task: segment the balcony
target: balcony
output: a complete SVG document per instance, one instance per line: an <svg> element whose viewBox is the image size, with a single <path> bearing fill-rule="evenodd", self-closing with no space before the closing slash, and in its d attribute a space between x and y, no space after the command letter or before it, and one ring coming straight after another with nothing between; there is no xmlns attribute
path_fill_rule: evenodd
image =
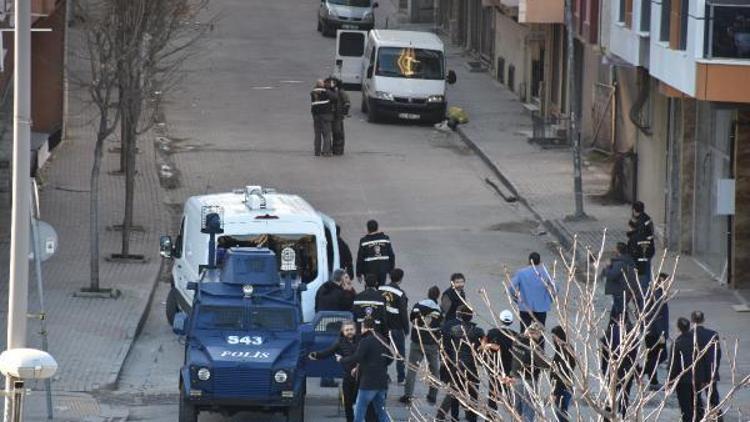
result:
<svg viewBox="0 0 750 422"><path fill-rule="evenodd" d="M519 23L534 23L545 24L564 23L564 0L519 0L518 11L518 19Z"/></svg>
<svg viewBox="0 0 750 422"><path fill-rule="evenodd" d="M726 59L750 59L750 4L742 4L740 0L715 0L706 4L705 51L705 57L709 59L717 58Z"/></svg>

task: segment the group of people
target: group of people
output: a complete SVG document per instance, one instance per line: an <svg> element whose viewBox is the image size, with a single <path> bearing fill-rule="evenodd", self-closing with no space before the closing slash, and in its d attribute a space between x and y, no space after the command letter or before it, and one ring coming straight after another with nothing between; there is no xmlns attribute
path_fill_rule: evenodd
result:
<svg viewBox="0 0 750 422"><path fill-rule="evenodd" d="M474 322L474 312L466 298L466 277L460 273L451 274L448 288L429 287L425 297L409 307L409 300L401 286L406 273L395 265L395 254L390 238L380 230L375 220L367 222L367 233L360 241L355 264L347 245L339 238L343 269L334 272L333 279L322 286L316 295L316 310L352 311L353 320L342 324L340 340L328 349L310 355L311 360L335 355L343 366L344 376L342 388L347 421L390 421L384 403L390 380L387 368L395 362L397 383L405 388L399 402L409 404L414 400L416 369L424 362L432 377L426 399L432 406L438 403L438 385L444 386L445 394L436 412L436 421L458 420L464 393L475 403L479 402L480 373L489 373L487 406L473 406L464 410L466 420L491 419L502 401L525 421L533 421L538 414L531 395L543 371L549 371L556 421L566 421L575 383L576 358L566 332L561 325L554 326L545 336L547 317L555 303L558 287L536 251L531 253L526 266L515 272L506 289L515 309L499 312L497 325L486 332ZM669 309L663 286L669 275L661 272L652 283L651 260L655 252L652 223L640 202L634 205L627 243L618 243L613 257L602 273L606 294L613 297L608 323L600 342L601 372L616 382L616 400L610 404L610 411L625 414L628 409L630 391L636 378L645 378L653 392L662 389L657 372L660 363L668 363L668 385L674 386L684 421L699 420L706 413L701 395L705 394L713 410L720 404L717 384L721 353L718 333L703 326L705 317L701 311L694 311L690 319L677 319L679 334L668 353ZM642 328L635 344L620 344L635 327ZM364 283L364 290L356 292L352 276ZM547 355L544 338L551 339L552 355ZM646 350L645 363L638 362L638 350ZM519 332L512 328L517 316ZM324 380L324 385L335 386L332 380Z"/></svg>
<svg viewBox="0 0 750 422"><path fill-rule="evenodd" d="M637 201L632 206L632 218L628 221L627 242L618 242L609 264L602 273L605 283L605 294L612 296L608 328L603 338L602 371L613 370L618 378L624 378L634 367L649 380L649 387L653 392L663 388L658 379L657 368L660 363L668 363L668 382L674 387L684 422L702 420L705 410L702 395L706 395L711 409L716 409L715 420L722 420L718 406L720 401L717 386L721 356L720 338L717 332L703 326L705 319L703 312L694 310L690 319L679 317L676 323L679 334L672 344L671 354L667 347L669 336L669 305L664 293L664 287L670 276L664 272L657 275L656 282L652 282L651 260L655 253L653 224L651 218L646 214L644 203ZM644 326L644 345L647 351L645 366L637 365L637 348L621 346L620 341L640 323ZM617 390L622 392L618 410L623 413L627 410L628 401L633 381L631 376L627 381L617 382ZM610 368L610 358L618 356L618 368Z"/></svg>
<svg viewBox="0 0 750 422"><path fill-rule="evenodd" d="M341 81L333 76L323 80L318 80L311 92L311 109L314 125L314 150L315 156L343 155L345 142L344 125L344 118L349 116L350 110L350 101Z"/></svg>

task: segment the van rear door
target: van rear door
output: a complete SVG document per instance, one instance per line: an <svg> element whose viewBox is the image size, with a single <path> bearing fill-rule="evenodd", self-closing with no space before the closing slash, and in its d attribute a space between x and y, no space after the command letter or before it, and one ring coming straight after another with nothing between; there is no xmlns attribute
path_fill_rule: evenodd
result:
<svg viewBox="0 0 750 422"><path fill-rule="evenodd" d="M361 88L362 79L362 62L364 58L365 45L368 32L355 30L337 30L335 65L334 74L343 82L345 89L358 90Z"/></svg>
<svg viewBox="0 0 750 422"><path fill-rule="evenodd" d="M328 270L328 278L331 278L333 270L340 268L340 252L338 246L338 241L336 224L334 220L326 215L319 212L320 216L325 228L325 234L327 246L327 255L329 267Z"/></svg>

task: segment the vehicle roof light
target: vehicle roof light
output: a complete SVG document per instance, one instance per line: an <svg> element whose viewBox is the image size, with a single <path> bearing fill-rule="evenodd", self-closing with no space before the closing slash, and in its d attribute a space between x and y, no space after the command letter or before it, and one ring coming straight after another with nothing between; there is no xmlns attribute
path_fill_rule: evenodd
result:
<svg viewBox="0 0 750 422"><path fill-rule="evenodd" d="M254 289L252 285L247 284L242 286L242 290L243 294L245 297L249 297L253 295Z"/></svg>

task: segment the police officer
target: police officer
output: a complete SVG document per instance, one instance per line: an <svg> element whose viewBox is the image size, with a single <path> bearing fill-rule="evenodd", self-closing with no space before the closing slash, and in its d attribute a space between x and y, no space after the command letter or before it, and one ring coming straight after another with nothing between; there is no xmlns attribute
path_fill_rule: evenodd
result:
<svg viewBox="0 0 750 422"><path fill-rule="evenodd" d="M388 335L386 319L386 302L382 293L378 289L377 278L372 274L368 274L365 278L365 289L354 297L352 310L357 326L358 332L360 332L362 324L366 318L371 318L374 322L377 331L384 335Z"/></svg>
<svg viewBox="0 0 750 422"><path fill-rule="evenodd" d="M344 118L349 115L350 105L350 100L344 89L341 81L334 77L330 77L326 81L331 89L335 91L337 95L337 99L333 103L332 142L333 155L343 155L345 142L344 122Z"/></svg>
<svg viewBox="0 0 750 422"><path fill-rule="evenodd" d="M651 279L651 260L655 253L653 224L649 215L645 213L645 205L640 201L635 201L632 206L632 217L628 222L630 230L627 232L628 240L628 247L630 255L635 262L638 273L640 284L645 292Z"/></svg>
<svg viewBox="0 0 750 422"><path fill-rule="evenodd" d="M327 89L323 80L318 80L314 88L311 93L311 112L313 117L315 134L314 145L315 156L321 156L321 142L322 144L322 154L325 156L331 156L332 140L333 108L333 102L338 100L335 91Z"/></svg>
<svg viewBox="0 0 750 422"><path fill-rule="evenodd" d="M399 353L403 359L396 360L397 378L397 383L402 384L405 380L405 344L406 334L409 330L408 299L405 293L400 287L405 272L399 268L395 268L390 274L391 283L378 287L386 301L386 321L391 338Z"/></svg>
<svg viewBox="0 0 750 422"><path fill-rule="evenodd" d="M370 219L367 223L367 235L361 238L357 258L356 272L359 279L368 274L375 274L378 286L384 284L389 273L395 266L395 257L391 243L390 238L379 230L378 222Z"/></svg>

